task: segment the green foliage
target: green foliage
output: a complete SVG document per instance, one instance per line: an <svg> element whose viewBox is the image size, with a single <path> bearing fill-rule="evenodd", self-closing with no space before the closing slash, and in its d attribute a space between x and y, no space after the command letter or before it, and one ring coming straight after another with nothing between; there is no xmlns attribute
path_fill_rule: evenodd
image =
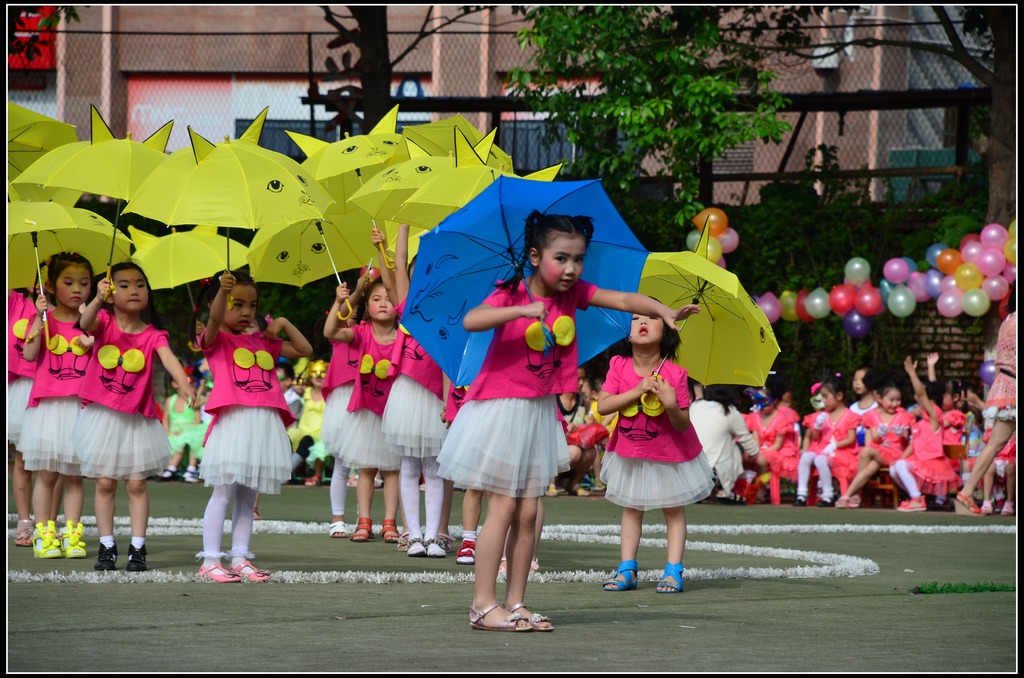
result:
<svg viewBox="0 0 1024 678"><path fill-rule="evenodd" d="M527 67L514 69L509 77L511 92L527 101L534 111L550 113L553 124L548 126L549 142L561 135L576 147L576 158L566 159L568 175L601 177L610 190L626 195L633 193L642 177L668 178L675 182L673 222L682 226L704 206L698 200L700 185L695 167L722 155L728 150L751 140L777 143L790 127L775 116L785 102L781 95L767 88L775 75L722 53L716 11L703 8L636 6L536 6L522 11L531 25L520 33L520 46L534 48ZM738 105L739 94L758 94L758 103L743 111Z"/></svg>
<svg viewBox="0 0 1024 678"><path fill-rule="evenodd" d="M938 594L961 593L996 592L1015 592L1015 585L996 582L984 582L966 583L962 582L938 584L937 582L923 583L911 591L917 594Z"/></svg>

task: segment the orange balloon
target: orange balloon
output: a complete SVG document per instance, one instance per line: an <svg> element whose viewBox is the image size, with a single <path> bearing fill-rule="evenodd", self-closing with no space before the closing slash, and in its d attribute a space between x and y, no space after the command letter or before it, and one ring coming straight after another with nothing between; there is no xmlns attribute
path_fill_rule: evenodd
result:
<svg viewBox="0 0 1024 678"><path fill-rule="evenodd" d="M694 217L692 221L698 230L702 231L706 222L711 227L711 236L719 237L725 232L728 227L728 217L722 210L716 207L710 207L703 210Z"/></svg>
<svg viewBox="0 0 1024 678"><path fill-rule="evenodd" d="M936 259L936 267L943 273L947 275L953 275L959 266L964 263L960 252L953 248L948 248L940 252Z"/></svg>

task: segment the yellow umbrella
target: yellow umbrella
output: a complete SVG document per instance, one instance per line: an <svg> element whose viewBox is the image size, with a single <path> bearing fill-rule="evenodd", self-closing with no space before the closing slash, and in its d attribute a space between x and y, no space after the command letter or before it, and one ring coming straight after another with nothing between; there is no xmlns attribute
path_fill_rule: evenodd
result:
<svg viewBox="0 0 1024 678"><path fill-rule="evenodd" d="M81 197L83 192L74 189L50 188L36 184L19 184L18 187L8 182L8 197L11 202L23 201L30 202L55 202L72 208Z"/></svg>
<svg viewBox="0 0 1024 678"><path fill-rule="evenodd" d="M638 291L673 307L693 303L700 305L700 312L684 320L680 330L682 342L678 354L672 359L685 368L693 379L703 384L734 384L762 386L779 352L779 347L770 323L758 305L743 288L737 277L696 253L686 251L673 253L650 253L642 273Z"/></svg>
<svg viewBox="0 0 1024 678"><path fill-rule="evenodd" d="M86 209L68 207L58 203L20 202L8 203L7 229L8 233L8 289L34 286L39 269L39 252L45 256L64 251L76 251L90 261L94 271L101 271L107 264L113 230L111 222L99 215ZM114 245L117 258L126 261L130 258L131 242L123 233L119 233Z"/></svg>
<svg viewBox="0 0 1024 678"><path fill-rule="evenodd" d="M51 150L78 141L74 126L36 112L9 101L8 106L8 142L7 146L8 164L8 181L15 179L33 163Z"/></svg>
<svg viewBox="0 0 1024 678"><path fill-rule="evenodd" d="M402 136L394 131L399 107L395 106L390 113L367 134L350 136L346 133L345 138L335 142L327 142L317 138L290 131L285 131L308 158L301 164L312 173L317 180L322 180L352 172L360 173L364 179L382 169L387 161L397 152L402 144Z"/></svg>
<svg viewBox="0 0 1024 678"><path fill-rule="evenodd" d="M421 155L387 168L372 177L348 198L348 202L354 204L366 212L375 221L383 221L391 219L407 198L417 191L427 181L445 171L454 167L454 159L450 157L430 156Z"/></svg>
<svg viewBox="0 0 1024 678"><path fill-rule="evenodd" d="M346 214L331 209L324 220L314 220L260 229L251 242L247 258L250 272L256 281L272 282L302 287L309 283L333 275L341 285L338 271L358 268L373 257L375 250L370 237L371 222L368 216L360 213Z"/></svg>
<svg viewBox="0 0 1024 678"><path fill-rule="evenodd" d="M147 233L132 226L128 228L136 250L131 258L145 270L151 287L155 289L165 289L214 276L227 268L226 254L229 246L240 256L245 256L248 248L235 240L229 245L226 237L218 235L216 226L202 225L186 231L172 229L170 233L158 236Z"/></svg>
<svg viewBox="0 0 1024 678"><path fill-rule="evenodd" d="M492 130L488 135L484 135L460 113L440 120L419 125L408 126L403 129L402 135L430 155L443 156L455 151L460 137L466 138L488 165L513 174L513 166L511 156L492 143L496 135L496 130ZM407 159L401 154L408 151L402 149L396 159L401 160Z"/></svg>
<svg viewBox="0 0 1024 678"><path fill-rule="evenodd" d="M189 128L191 148L174 154L154 172L124 209L169 225L211 224L222 227L256 229L272 226L283 226L299 221L323 219L327 208L334 201L307 170L286 155L260 147L257 143L269 109L265 109L238 140L215 144L208 141ZM227 262L230 267L230 249Z"/></svg>

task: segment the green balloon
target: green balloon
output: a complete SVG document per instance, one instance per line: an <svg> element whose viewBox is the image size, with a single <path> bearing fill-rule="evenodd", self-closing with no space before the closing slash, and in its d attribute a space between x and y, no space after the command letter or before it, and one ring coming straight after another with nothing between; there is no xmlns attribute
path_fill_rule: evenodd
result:
<svg viewBox="0 0 1024 678"><path fill-rule="evenodd" d="M912 314L916 308L916 298L906 285L900 284L893 287L889 293L887 305L889 310L894 316L902 318L906 317Z"/></svg>
<svg viewBox="0 0 1024 678"><path fill-rule="evenodd" d="M964 312L973 317L979 317L985 314L989 310L991 303L987 294L982 289L969 289L964 292L962 298L962 305Z"/></svg>

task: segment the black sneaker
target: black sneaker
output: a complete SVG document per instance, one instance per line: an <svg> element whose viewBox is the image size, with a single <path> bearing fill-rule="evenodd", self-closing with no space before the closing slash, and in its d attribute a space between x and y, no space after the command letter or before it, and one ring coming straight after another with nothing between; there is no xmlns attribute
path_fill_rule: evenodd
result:
<svg viewBox="0 0 1024 678"><path fill-rule="evenodd" d="M116 544L108 549L101 543L99 547L99 552L97 561L94 565L94 569L98 570L111 571L116 570L117 549Z"/></svg>
<svg viewBox="0 0 1024 678"><path fill-rule="evenodd" d="M833 499L822 499L817 502L817 507L834 507L835 503Z"/></svg>
<svg viewBox="0 0 1024 678"><path fill-rule="evenodd" d="M797 496L794 501L793 506L807 506L807 498L804 496Z"/></svg>
<svg viewBox="0 0 1024 678"><path fill-rule="evenodd" d="M127 571L145 571L148 569L146 563L146 550L145 545L139 549L136 549L132 544L129 548L128 562L126 568Z"/></svg>

